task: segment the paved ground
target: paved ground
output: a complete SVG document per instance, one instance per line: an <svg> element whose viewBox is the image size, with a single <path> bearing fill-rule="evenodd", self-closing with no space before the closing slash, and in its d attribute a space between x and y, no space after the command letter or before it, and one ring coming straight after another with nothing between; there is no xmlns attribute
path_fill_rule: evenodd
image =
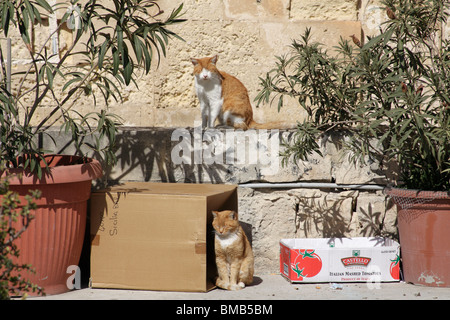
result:
<svg viewBox="0 0 450 320"><path fill-rule="evenodd" d="M47 300L218 300L222 301L239 300L450 300L450 288L442 288L419 286L402 282L392 283L344 283L334 284L330 283L312 284L291 284L280 275L266 275L259 277L255 277L255 284L239 291L228 291L217 289L204 293L170 292L123 290L85 288L58 295L44 297L28 298L32 300L42 299Z"/></svg>

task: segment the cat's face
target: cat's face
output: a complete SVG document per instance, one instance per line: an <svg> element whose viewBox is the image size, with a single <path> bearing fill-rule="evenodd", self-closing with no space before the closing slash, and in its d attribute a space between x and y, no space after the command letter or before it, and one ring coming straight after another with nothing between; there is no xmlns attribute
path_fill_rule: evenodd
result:
<svg viewBox="0 0 450 320"><path fill-rule="evenodd" d="M200 59L195 58L191 58L191 62L193 63L194 67L194 71L193 73L197 80L198 81L207 81L211 79L215 79L222 78L216 66L216 64L218 57L217 55L213 57L199 58Z"/></svg>
<svg viewBox="0 0 450 320"><path fill-rule="evenodd" d="M212 225L217 235L224 236L234 232L239 227L238 214L234 211L227 210L225 211L212 211L214 219Z"/></svg>

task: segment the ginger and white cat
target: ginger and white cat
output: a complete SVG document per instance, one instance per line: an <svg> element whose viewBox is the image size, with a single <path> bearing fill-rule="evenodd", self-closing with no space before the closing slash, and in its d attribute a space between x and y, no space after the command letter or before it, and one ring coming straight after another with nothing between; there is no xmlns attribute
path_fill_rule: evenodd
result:
<svg viewBox="0 0 450 320"><path fill-rule="evenodd" d="M237 129L241 129L246 130L251 128L258 129L265 129L280 128L280 123L270 123L262 124L256 123L253 119L253 113L247 89L237 78L225 72L218 70L216 66L218 56L199 58L191 58L194 68L195 88L200 103L202 119L202 127L214 127L217 118L221 125L231 126Z"/></svg>
<svg viewBox="0 0 450 320"><path fill-rule="evenodd" d="M254 266L254 258L252 249L250 243L238 221L238 214L234 211L227 210L222 212L212 211L214 219L212 224L215 231L215 243L216 263L218 271L218 277L216 281L216 285L221 288L228 290L239 290L248 285L252 284L253 280Z"/></svg>

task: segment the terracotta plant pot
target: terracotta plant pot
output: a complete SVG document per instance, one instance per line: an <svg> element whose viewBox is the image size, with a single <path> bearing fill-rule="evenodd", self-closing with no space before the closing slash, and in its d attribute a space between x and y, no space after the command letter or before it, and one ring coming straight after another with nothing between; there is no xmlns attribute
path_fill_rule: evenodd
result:
<svg viewBox="0 0 450 320"><path fill-rule="evenodd" d="M438 192L395 189L389 189L387 192L393 199L397 206L398 214L398 226L400 241L404 280L407 282L428 286L445 287L450 287L450 192Z"/></svg>
<svg viewBox="0 0 450 320"><path fill-rule="evenodd" d="M102 176L102 167L98 161L91 159L87 159L86 163L82 163L83 158L74 156L54 155L47 155L46 159L51 169L50 174L44 174L40 180L34 175L24 175L20 179L16 177L10 179L10 190L17 192L21 198L22 203L26 203L22 198L31 190L41 189L42 195L36 202L38 209L33 212L34 217L28 228L16 242L20 252L18 263L31 264L37 273L27 273L22 275L33 283L43 288L47 295L63 293L69 290L66 282L73 272L67 273L69 265L77 266L80 258L84 237L86 221L87 201L90 197L92 180ZM22 169L11 169L10 173L19 173Z"/></svg>

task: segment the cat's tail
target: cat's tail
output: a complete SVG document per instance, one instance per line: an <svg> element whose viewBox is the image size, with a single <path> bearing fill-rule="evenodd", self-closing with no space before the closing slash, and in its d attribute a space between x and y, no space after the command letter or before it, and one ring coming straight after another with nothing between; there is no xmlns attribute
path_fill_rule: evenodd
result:
<svg viewBox="0 0 450 320"><path fill-rule="evenodd" d="M252 120L249 124L248 127L250 129L291 129L296 128L296 125L280 121L271 122L263 123L258 123Z"/></svg>

